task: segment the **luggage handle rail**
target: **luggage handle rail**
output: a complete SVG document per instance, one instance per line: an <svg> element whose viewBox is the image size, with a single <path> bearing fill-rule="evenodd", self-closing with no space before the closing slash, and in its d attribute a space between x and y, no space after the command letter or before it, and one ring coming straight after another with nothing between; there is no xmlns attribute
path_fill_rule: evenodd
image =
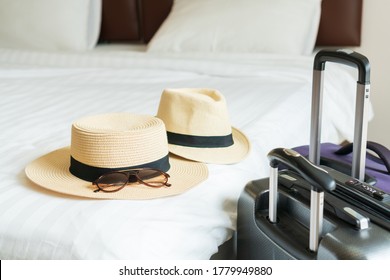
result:
<svg viewBox="0 0 390 280"><path fill-rule="evenodd" d="M336 184L333 178L328 173L328 172L312 163L295 151L289 149L277 148L269 152L267 156L270 162L271 170L269 192L269 219L271 223L277 223L277 199L278 177L278 166L280 162L299 173L304 179L308 181L311 186L310 213L310 226L309 249L315 252L318 250L319 238L322 231L324 200L324 191L332 191L336 188Z"/></svg>
<svg viewBox="0 0 390 280"><path fill-rule="evenodd" d="M314 60L313 72L313 76L311 124L311 130L309 152L309 159L318 166L320 162L320 141L322 117L323 81L323 74L326 61L339 63L357 68L359 72L357 86L355 114L354 135L355 150L354 150L352 166L352 176L364 182L366 148L367 136L367 104L369 100L370 92L370 65L368 60L365 56L353 51L342 49L337 51L329 50L322 50L317 53Z"/></svg>

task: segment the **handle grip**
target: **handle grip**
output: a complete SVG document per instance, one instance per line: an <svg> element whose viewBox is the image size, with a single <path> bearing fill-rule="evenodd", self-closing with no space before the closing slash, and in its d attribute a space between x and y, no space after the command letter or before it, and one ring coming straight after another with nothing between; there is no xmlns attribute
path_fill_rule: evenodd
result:
<svg viewBox="0 0 390 280"><path fill-rule="evenodd" d="M314 70L318 70L321 71L325 69L325 64L327 61L332 62L339 63L357 68L358 70L358 83L363 84L370 84L370 64L368 59L363 55L359 53L349 50L344 49L340 49L336 51L332 50L322 50L317 53L314 60L314 67L313 65Z"/></svg>
<svg viewBox="0 0 390 280"><path fill-rule="evenodd" d="M320 236L322 231L323 215L324 191L331 191L336 188L336 184L333 178L324 170L313 164L305 158L295 151L289 149L277 148L268 153L268 158L270 161L271 170L269 194L269 221L272 223L277 223L277 190L278 186L277 177L278 164L283 163L301 175L311 186L310 213L310 223L309 246L309 250L316 252L318 249Z"/></svg>
<svg viewBox="0 0 390 280"><path fill-rule="evenodd" d="M313 190L317 192L328 191L332 191L336 188L336 184L334 180L328 173L328 172L312 163L295 151L288 149L280 148L276 148L269 152L268 157L271 167L276 168L280 162L284 164L298 173L312 186Z"/></svg>
<svg viewBox="0 0 390 280"><path fill-rule="evenodd" d="M390 173L390 150L386 148L386 147L378 143L370 141L367 141L367 150L369 150L377 154L379 158L383 163L386 168L388 173ZM350 143L345 145L335 152L336 154L341 155L346 155L352 153L353 149L353 143Z"/></svg>

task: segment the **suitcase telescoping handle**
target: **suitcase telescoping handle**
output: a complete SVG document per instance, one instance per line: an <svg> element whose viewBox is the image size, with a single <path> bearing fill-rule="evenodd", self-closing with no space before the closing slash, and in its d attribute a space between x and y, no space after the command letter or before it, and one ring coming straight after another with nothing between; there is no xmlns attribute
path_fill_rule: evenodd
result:
<svg viewBox="0 0 390 280"><path fill-rule="evenodd" d="M317 53L314 60L313 73L312 103L311 122L311 131L309 151L309 160L318 165L320 164L320 146L322 114L323 84L323 74L326 62L334 62L354 67L358 69L358 74L356 100L355 114L354 137L353 141L354 145L352 168L352 177L364 181L366 149L368 116L367 115L367 110L370 93L370 65L368 59L361 54L350 50L341 49L339 50L322 50Z"/></svg>
<svg viewBox="0 0 390 280"><path fill-rule="evenodd" d="M289 149L277 148L269 152L268 157L271 168L269 191L269 218L270 222L275 223L277 222L277 200L278 178L278 166L280 162L300 174L311 186L310 217L310 226L309 249L316 252L318 248L319 240L322 231L324 199L324 191L332 191L336 188L336 184L333 178L328 173L328 172L312 163L295 151Z"/></svg>

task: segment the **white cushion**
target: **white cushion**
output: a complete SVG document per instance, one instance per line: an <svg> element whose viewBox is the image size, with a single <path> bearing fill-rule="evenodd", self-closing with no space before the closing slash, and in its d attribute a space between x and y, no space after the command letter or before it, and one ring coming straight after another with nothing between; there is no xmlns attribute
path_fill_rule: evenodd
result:
<svg viewBox="0 0 390 280"><path fill-rule="evenodd" d="M75 50L77 51L91 49L96 45L100 31L101 19L101 0L0 0L0 47L41 49L48 50Z"/></svg>
<svg viewBox="0 0 390 280"><path fill-rule="evenodd" d="M195 0L175 0L171 13L148 45L148 52L255 52L297 54L312 54L317 35L321 12L321 0Z"/></svg>

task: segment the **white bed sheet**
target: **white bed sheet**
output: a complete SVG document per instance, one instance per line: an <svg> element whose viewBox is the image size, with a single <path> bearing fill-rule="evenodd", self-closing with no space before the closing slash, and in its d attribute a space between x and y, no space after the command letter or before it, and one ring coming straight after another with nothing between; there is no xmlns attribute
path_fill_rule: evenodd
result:
<svg viewBox="0 0 390 280"><path fill-rule="evenodd" d="M292 147L308 143L311 96L312 57L269 55L158 55L107 48L85 53L46 53L0 49L0 155L0 259L209 259L223 242L231 238L235 229L237 200L246 183L250 180L268 176L267 151L277 147ZM216 88L224 94L227 100L232 124L246 133L252 144L251 154L243 161L233 165L208 165L210 174L205 182L178 196L143 201L93 200L67 196L48 191L29 181L24 172L25 166L39 156L70 144L70 128L73 121L87 115L112 112L128 112L155 115L163 88L202 87ZM335 142L352 138L355 78L343 68L333 66L326 69L325 88L323 140Z"/></svg>

